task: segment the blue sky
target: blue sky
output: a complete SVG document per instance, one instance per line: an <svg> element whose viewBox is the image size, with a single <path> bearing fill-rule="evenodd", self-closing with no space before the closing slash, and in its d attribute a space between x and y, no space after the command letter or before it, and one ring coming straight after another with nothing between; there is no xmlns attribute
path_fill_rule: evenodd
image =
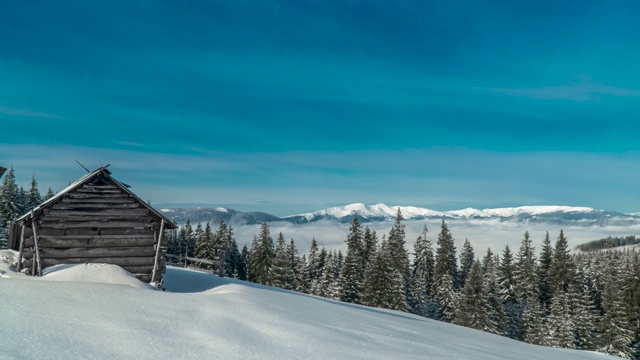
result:
<svg viewBox="0 0 640 360"><path fill-rule="evenodd" d="M441 210L547 204L591 206L615 211L639 211L640 136L640 21L640 4L636 1L430 1L183 1L126 1L0 2L0 165L12 164L24 185L34 172L42 187L60 188L83 174L74 159L92 169L110 162L115 176L156 204L215 204L284 215L354 202L417 205Z"/></svg>

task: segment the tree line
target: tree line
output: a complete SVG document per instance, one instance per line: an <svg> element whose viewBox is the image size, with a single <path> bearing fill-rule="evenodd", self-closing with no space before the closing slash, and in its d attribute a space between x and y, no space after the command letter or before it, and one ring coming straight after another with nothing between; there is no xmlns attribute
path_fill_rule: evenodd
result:
<svg viewBox="0 0 640 360"><path fill-rule="evenodd" d="M553 245L547 232L537 256L529 232L524 233L520 246L514 253L507 245L499 255L490 249L482 256L477 257L470 242L466 239L458 255L452 233L443 219L434 244L425 225L415 242L412 254L407 251L402 213L398 211L396 219L389 232L380 237L369 227L363 227L355 213L346 238L346 252L321 248L313 238L308 254L299 254L293 239L287 242L281 232L274 241L267 223L262 223L259 233L254 236L250 247L245 246L239 251L230 226L221 221L218 230L212 232L208 223L204 228L196 224L196 230L188 223L170 237L170 251L183 255L185 250L194 256L214 259L219 249L227 250L225 269L226 276L351 303L407 312L488 332L539 345L597 351L630 359L640 359L640 253L630 250L571 254L564 233L560 232Z"/></svg>
<svg viewBox="0 0 640 360"><path fill-rule="evenodd" d="M636 245L640 243L640 238L638 238L634 235L630 235L622 237L613 237L609 236L605 238L584 243L576 246L575 248L578 250L587 252L590 251L597 251L617 247L632 245Z"/></svg>
<svg viewBox="0 0 640 360"><path fill-rule="evenodd" d="M2 179L0 186L0 249L7 248L10 225L20 216L39 205L40 203L54 195L50 187L43 197L38 188L38 184L34 174L32 177L30 188L26 189L21 185L17 186L15 178L15 172L12 165Z"/></svg>

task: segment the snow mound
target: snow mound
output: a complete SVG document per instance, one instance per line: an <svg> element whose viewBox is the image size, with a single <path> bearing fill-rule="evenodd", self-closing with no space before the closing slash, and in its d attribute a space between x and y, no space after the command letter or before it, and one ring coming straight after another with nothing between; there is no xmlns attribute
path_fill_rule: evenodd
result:
<svg viewBox="0 0 640 360"><path fill-rule="evenodd" d="M119 266L110 264L94 263L87 263L85 264L64 264L51 266L43 269L43 280L54 281L81 282L103 283L124 285L144 289L153 289L152 286L139 280L133 275Z"/></svg>

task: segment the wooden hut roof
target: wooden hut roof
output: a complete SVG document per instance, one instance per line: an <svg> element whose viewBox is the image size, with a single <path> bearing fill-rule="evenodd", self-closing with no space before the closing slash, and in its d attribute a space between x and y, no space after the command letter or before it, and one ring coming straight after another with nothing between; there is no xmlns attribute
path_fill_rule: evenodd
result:
<svg viewBox="0 0 640 360"><path fill-rule="evenodd" d="M177 229L178 226L129 190L127 186L124 184L111 177L111 172L107 169L109 165L106 165L91 172L83 176L55 195L27 213L18 218L15 222L19 224L30 221L32 216L36 216L43 211L64 197L64 195L82 186L98 176L102 176L133 198L145 208L149 210L151 214L159 220L164 220L166 230L167 229Z"/></svg>

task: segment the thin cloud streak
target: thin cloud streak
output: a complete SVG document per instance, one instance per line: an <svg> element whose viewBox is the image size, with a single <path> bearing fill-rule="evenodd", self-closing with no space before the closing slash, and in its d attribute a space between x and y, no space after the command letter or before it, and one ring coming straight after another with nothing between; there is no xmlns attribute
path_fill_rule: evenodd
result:
<svg viewBox="0 0 640 360"><path fill-rule="evenodd" d="M529 98L543 100L570 100L580 102L601 100L603 96L626 97L640 97L640 89L618 87L597 83L578 83L576 84L570 84L553 86L530 88L474 88L478 90L484 90L495 93L504 94L512 96Z"/></svg>
<svg viewBox="0 0 640 360"><path fill-rule="evenodd" d="M45 118L56 119L60 117L57 115L51 114L44 112L34 111L28 108L18 108L8 107L0 104L0 114L11 116L24 117L41 118Z"/></svg>

